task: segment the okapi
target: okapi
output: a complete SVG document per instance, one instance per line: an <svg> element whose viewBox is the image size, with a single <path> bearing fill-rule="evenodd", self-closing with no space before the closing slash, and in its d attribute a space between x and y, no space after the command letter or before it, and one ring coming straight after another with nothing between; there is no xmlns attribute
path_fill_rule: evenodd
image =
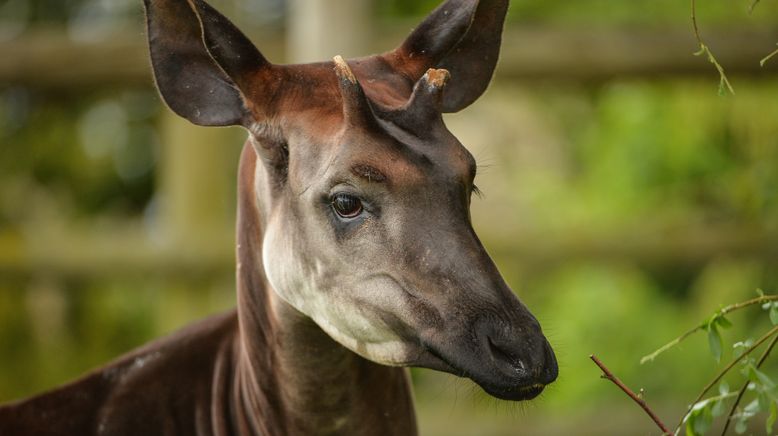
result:
<svg viewBox="0 0 778 436"><path fill-rule="evenodd" d="M139 349L57 390L0 408L0 435L301 435L328 434L409 436L417 433L412 394L405 366L426 367L469 378L496 398L519 401L535 398L558 374L556 359L537 321L506 284L472 228L469 210L477 165L472 156L444 125L442 113L459 111L474 102L488 87L497 61L508 0L448 0L436 9L397 49L383 54L350 60L288 66L271 64L231 22L202 0L145 0L150 55L157 86L166 104L179 115L201 126L243 126L249 134L240 159L237 230L237 311L209 319Z"/></svg>

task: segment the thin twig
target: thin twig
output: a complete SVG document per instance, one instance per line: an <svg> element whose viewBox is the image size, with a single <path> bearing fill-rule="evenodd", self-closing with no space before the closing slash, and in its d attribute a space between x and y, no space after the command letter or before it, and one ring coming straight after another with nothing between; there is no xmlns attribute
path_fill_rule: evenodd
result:
<svg viewBox="0 0 778 436"><path fill-rule="evenodd" d="M700 35L698 24L696 16L696 0L691 0L691 18L693 26L695 36L699 44L703 46L704 44Z"/></svg>
<svg viewBox="0 0 778 436"><path fill-rule="evenodd" d="M729 413L725 422L723 430L721 434L722 436L726 435L728 428L736 410L750 383L747 380L738 393L738 395ZM778 336L773 338L773 339L761 356L759 360L756 365L756 368L759 369L763 364L766 360L774 347L778 341Z"/></svg>
<svg viewBox="0 0 778 436"><path fill-rule="evenodd" d="M752 0L752 1L749 7L749 12L748 10L749 15L753 13L753 11L755 8L760 2L760 0Z"/></svg>
<svg viewBox="0 0 778 436"><path fill-rule="evenodd" d="M778 333L778 326L771 329L749 348L744 351L741 355L731 361L712 381L707 384L703 390L691 404L686 412L682 417L673 434L677 433L683 425L687 417L696 404L700 402L708 391L714 386L738 363L761 345L776 333Z"/></svg>
<svg viewBox="0 0 778 436"><path fill-rule="evenodd" d="M726 306L718 312L722 315L726 315L731 312L752 306L758 304L762 304L768 302L774 301L778 301L778 295L764 295L753 299L738 303Z"/></svg>
<svg viewBox="0 0 778 436"><path fill-rule="evenodd" d="M663 435L672 435L666 426L658 417L647 404L647 403L630 389L607 368L595 355L591 355L590 359L604 372L602 377L612 382L617 386L642 408L663 432Z"/></svg>
<svg viewBox="0 0 778 436"><path fill-rule="evenodd" d="M666 351L684 340L698 331L705 329L707 323L703 323L686 332L663 346L649 355L642 357L640 363L643 364L653 360L660 354ZM767 295L727 306L716 313L721 316L724 316L732 312L758 304L760 304L772 301L778 301L778 295Z"/></svg>
<svg viewBox="0 0 778 436"><path fill-rule="evenodd" d="M760 61L760 66L762 67L773 57L777 55L778 55L778 49L776 49L761 60Z"/></svg>
<svg viewBox="0 0 778 436"><path fill-rule="evenodd" d="M707 45L704 43L700 34L696 14L696 0L690 0L691 4L691 18L695 36L700 47L700 50L694 54L698 56L703 54L707 55L709 62L713 64L719 73L720 77L720 85L719 83L720 93L723 93L725 88L732 94L736 94L727 77L723 67L721 65L717 60Z"/></svg>

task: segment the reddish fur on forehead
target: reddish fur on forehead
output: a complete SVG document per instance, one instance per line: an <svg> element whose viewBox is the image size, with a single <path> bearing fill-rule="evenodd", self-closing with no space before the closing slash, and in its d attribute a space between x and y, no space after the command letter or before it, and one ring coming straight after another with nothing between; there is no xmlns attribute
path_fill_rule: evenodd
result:
<svg viewBox="0 0 778 436"><path fill-rule="evenodd" d="M356 175L371 182L383 183L388 179L381 171L374 167L370 165L364 164L357 164L351 167L351 171Z"/></svg>
<svg viewBox="0 0 778 436"><path fill-rule="evenodd" d="M399 149L375 144L375 146L367 147L360 147L349 160L349 170L355 175L371 182L385 183L389 185L400 185L421 183L425 175L424 170L408 156Z"/></svg>

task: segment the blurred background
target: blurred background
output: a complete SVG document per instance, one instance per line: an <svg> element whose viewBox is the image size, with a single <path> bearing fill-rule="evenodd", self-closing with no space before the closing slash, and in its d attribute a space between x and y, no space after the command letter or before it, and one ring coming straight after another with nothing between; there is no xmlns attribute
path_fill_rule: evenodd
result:
<svg viewBox="0 0 778 436"><path fill-rule="evenodd" d="M716 69L696 52L687 2L664 0L513 0L496 80L483 98L465 112L447 117L448 125L479 159L478 185L485 194L473 204L474 225L508 281L540 320L559 356L561 377L537 402L518 406L491 400L471 383L429 371L414 370L420 427L424 435L522 435L655 434L652 423L607 382L587 357L595 352L633 389L645 388L645 398L672 424L716 369L703 334L648 365L638 365L641 357L699 322L721 305L753 297L757 288L778 293L778 60L758 66L778 41L778 2L762 1L750 15L747 2L698 1L698 16L705 40L727 70L737 95L719 95ZM0 0L0 402L26 396L65 382L149 340L234 306L234 224L236 164L245 133L239 129L203 129L179 120L164 107L152 86L140 0ZM213 4L246 31L269 58L277 63L327 59L336 54L357 55L392 49L438 1L431 0L213 0ZM731 316L736 328L724 332L727 342L761 334L766 324L758 310Z"/></svg>

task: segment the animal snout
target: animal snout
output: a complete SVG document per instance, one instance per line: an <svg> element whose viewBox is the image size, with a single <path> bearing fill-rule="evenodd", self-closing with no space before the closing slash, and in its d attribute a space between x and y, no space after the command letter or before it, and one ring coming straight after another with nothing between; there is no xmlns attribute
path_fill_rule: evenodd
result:
<svg viewBox="0 0 778 436"><path fill-rule="evenodd" d="M553 351L549 343L542 333L539 326L536 321L525 328L494 324L490 327L479 329L481 334L479 340L482 349L494 365L495 369L505 377L506 382L510 383L517 392L529 390L537 390L536 396L547 385L555 381L558 375L558 365Z"/></svg>

